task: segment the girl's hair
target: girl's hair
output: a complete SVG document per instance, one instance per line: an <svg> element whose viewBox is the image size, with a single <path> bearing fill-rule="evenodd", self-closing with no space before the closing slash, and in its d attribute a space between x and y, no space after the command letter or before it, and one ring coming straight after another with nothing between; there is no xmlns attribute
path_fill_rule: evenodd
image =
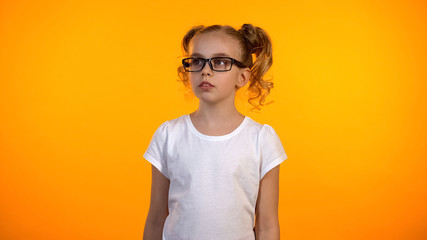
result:
<svg viewBox="0 0 427 240"><path fill-rule="evenodd" d="M269 35L262 29L251 24L243 24L241 28L238 30L228 25L212 25L206 27L202 25L193 27L187 32L182 41L182 49L185 56L189 56L189 46L190 42L194 36L205 33L219 31L225 33L238 41L242 51L242 55L240 60L243 64L251 69L250 83L248 87L250 95L248 101L253 107L259 110L260 106L264 106L265 99L270 92L270 89L274 86L272 82L265 81L263 77L272 65L272 45ZM178 75L180 79L186 87L190 87L188 72L185 71L181 64L178 68ZM255 61L253 61L253 55L255 55Z"/></svg>

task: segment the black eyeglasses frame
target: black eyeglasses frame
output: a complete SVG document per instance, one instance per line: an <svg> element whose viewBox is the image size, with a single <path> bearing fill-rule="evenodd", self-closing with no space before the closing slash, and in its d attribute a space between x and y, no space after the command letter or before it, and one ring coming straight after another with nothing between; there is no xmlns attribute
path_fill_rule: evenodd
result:
<svg viewBox="0 0 427 240"><path fill-rule="evenodd" d="M242 68L246 68L246 66L241 62L233 58L229 57L213 57L208 59L199 57L188 57L190 58L186 58L182 59L182 64L186 72L199 72L203 70L206 64L207 61L212 71L221 72L226 72L231 70L234 63L237 67ZM226 70L214 70L212 65L211 61L217 59L225 59L223 58L230 59L231 61L230 69ZM203 60L203 65L200 70L194 71L189 71L185 65L185 61L188 59L194 59Z"/></svg>

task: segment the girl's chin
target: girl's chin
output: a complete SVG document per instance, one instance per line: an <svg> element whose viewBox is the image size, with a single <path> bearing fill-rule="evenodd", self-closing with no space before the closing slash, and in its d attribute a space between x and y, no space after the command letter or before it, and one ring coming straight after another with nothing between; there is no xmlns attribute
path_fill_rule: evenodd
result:
<svg viewBox="0 0 427 240"><path fill-rule="evenodd" d="M219 98L211 95L210 96L207 94L201 93L203 94L198 93L200 94L196 94L196 96L200 102L202 102L210 104L215 104L216 102L220 102L220 99L217 99Z"/></svg>
<svg viewBox="0 0 427 240"><path fill-rule="evenodd" d="M234 102L233 100L227 101L227 98L223 98L216 96L208 96L207 94L203 94L199 95L200 94L196 95L200 103L208 104L209 105L213 105L226 102L230 102L230 104L234 104Z"/></svg>

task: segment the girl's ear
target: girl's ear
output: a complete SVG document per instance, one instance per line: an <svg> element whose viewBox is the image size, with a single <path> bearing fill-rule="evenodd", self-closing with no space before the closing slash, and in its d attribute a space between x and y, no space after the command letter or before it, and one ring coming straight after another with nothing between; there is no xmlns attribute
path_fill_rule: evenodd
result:
<svg viewBox="0 0 427 240"><path fill-rule="evenodd" d="M240 88L245 86L248 82L251 76L251 72L250 68L245 68L241 70L237 84L237 88L238 87Z"/></svg>

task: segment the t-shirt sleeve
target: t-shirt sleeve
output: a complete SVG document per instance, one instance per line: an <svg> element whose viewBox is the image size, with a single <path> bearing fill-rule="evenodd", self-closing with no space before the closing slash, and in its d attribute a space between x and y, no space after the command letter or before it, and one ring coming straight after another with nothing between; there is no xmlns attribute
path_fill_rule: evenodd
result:
<svg viewBox="0 0 427 240"><path fill-rule="evenodd" d="M280 164L287 159L287 155L283 147L279 137L275 131L270 125L264 124L262 129L260 133L260 139L261 161L261 171L260 180L265 176L265 174L275 167Z"/></svg>
<svg viewBox="0 0 427 240"><path fill-rule="evenodd" d="M169 179L169 177L167 169L167 160L165 152L166 149L165 149L167 137L167 122L164 122L163 124L159 126L159 128L155 131L147 149L143 156L143 157L160 171L165 177Z"/></svg>

